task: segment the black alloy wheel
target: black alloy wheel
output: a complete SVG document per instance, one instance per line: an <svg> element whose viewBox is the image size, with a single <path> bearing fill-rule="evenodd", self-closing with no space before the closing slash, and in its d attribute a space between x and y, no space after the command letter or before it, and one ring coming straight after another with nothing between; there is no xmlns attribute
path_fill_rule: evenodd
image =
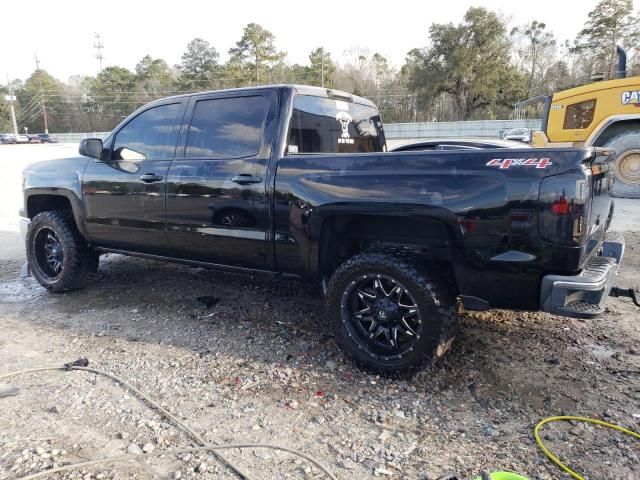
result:
<svg viewBox="0 0 640 480"><path fill-rule="evenodd" d="M42 212L36 215L30 223L27 233L26 244L27 258L32 274L42 286L54 292L64 292L81 288L93 279L98 268L99 260L99 254L89 246L78 230L71 210L57 210Z"/></svg>
<svg viewBox="0 0 640 480"><path fill-rule="evenodd" d="M336 269L327 287L327 307L334 322L336 337L344 352L362 366L375 371L385 373L419 369L424 364L442 356L450 346L457 330L457 314L453 287L439 267L424 265L422 261L411 256L410 252L399 249L378 251L365 251L350 258Z"/></svg>
<svg viewBox="0 0 640 480"><path fill-rule="evenodd" d="M35 257L37 262L37 266L43 274L51 280L54 280L62 271L64 259L64 250L62 244L53 230L47 227L43 227L38 230L35 237L34 244Z"/></svg>
<svg viewBox="0 0 640 480"><path fill-rule="evenodd" d="M364 274L358 279L351 282L343 294L342 305L342 317L352 335L356 335L359 341L368 345L369 352L376 356L384 358L399 358L413 350L422 333L422 317L416 301L405 287L395 279L389 276L380 274Z"/></svg>

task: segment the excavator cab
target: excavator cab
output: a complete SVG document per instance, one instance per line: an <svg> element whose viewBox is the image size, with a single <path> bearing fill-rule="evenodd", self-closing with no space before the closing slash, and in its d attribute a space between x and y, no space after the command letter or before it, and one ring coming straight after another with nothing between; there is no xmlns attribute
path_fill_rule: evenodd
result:
<svg viewBox="0 0 640 480"><path fill-rule="evenodd" d="M535 107L542 118L541 130L533 132L531 144L536 147L561 147L594 146L610 148L615 151L614 171L615 179L611 192L615 197L640 198L640 76L627 77L626 64L626 52L621 47L617 47L618 58L617 79L600 81L547 95L532 98L516 105L516 112L531 112Z"/></svg>

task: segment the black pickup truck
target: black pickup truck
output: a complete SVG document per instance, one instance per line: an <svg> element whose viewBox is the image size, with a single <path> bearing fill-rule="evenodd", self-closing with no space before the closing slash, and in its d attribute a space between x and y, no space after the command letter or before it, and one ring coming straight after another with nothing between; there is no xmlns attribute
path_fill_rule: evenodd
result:
<svg viewBox="0 0 640 480"><path fill-rule="evenodd" d="M621 237L607 231L613 214L609 152L595 149L502 149L388 152L379 112L370 101L342 92L305 86L270 86L174 96L147 104L123 121L104 141L89 138L81 143L79 157L37 163L25 169L23 220L29 266L39 283L56 293L81 288L96 273L100 253L110 252L242 272L293 275L323 285L330 315L327 323L346 353L359 362L381 371L408 370L443 354L454 338L458 298L466 309L504 308L543 311L573 317L592 317L602 312L625 247Z"/></svg>

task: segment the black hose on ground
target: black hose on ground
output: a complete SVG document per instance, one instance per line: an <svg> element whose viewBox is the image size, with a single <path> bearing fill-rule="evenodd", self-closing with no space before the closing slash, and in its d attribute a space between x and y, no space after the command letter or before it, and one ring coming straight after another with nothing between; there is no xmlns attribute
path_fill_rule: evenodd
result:
<svg viewBox="0 0 640 480"><path fill-rule="evenodd" d="M122 379L108 372L88 367L89 361L83 357L73 362L68 362L61 366L50 366L27 369L0 375L0 380L15 376L46 371L67 371L76 370L94 373L111 379L132 392L190 436L201 446L197 447L169 450L158 450L137 455L129 454L106 458L86 461L54 468L22 477L17 480L30 480L47 476L56 473L84 468L97 465L156 456L208 451L214 454L221 462L229 467L241 478L248 480L253 480L251 476L243 471L231 461L220 454L220 450L239 448L263 448L284 451L304 459L314 464L332 480L338 480L326 467L313 457L297 450L271 444L231 444L219 445L207 442L204 438L146 394Z"/></svg>

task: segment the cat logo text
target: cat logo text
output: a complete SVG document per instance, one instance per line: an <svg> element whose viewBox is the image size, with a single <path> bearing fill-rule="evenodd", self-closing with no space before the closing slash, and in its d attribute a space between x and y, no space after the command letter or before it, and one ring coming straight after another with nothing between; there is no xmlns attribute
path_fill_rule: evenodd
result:
<svg viewBox="0 0 640 480"><path fill-rule="evenodd" d="M493 159L486 163L486 167L487 166L497 167L501 169L508 169L514 166L518 166L533 167L540 169L544 169L553 164L549 158L508 158L506 159Z"/></svg>

